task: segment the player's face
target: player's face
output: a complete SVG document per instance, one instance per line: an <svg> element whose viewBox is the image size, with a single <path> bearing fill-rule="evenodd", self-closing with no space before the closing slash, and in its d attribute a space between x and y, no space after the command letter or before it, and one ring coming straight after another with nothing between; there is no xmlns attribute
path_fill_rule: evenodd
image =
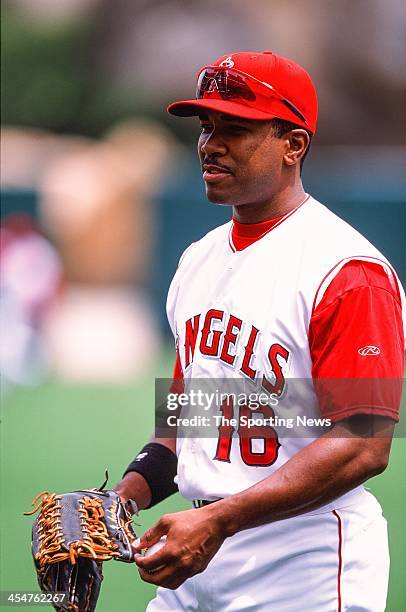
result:
<svg viewBox="0 0 406 612"><path fill-rule="evenodd" d="M286 151L284 140L274 136L271 121L246 120L217 112L208 111L200 116L201 132L198 143L198 150L208 199L212 202L220 204L231 204L237 206L267 204L279 192L282 182L283 156Z"/></svg>

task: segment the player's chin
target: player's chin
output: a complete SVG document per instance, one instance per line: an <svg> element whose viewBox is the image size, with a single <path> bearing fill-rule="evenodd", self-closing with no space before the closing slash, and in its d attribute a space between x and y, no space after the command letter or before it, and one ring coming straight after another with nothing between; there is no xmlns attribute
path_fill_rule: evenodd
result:
<svg viewBox="0 0 406 612"><path fill-rule="evenodd" d="M216 204L222 205L230 204L232 201L232 195L231 190L222 188L216 185L210 185L206 184L206 196L209 201Z"/></svg>

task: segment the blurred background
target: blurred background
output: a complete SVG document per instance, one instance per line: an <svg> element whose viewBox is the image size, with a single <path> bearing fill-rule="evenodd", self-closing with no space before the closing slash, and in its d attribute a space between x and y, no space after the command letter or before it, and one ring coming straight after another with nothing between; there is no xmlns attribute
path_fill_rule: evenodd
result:
<svg viewBox="0 0 406 612"><path fill-rule="evenodd" d="M304 188L361 231L394 263L402 281L406 282L406 251L404 232L406 217L406 70L406 4L400 0L344 0L334 3L323 0L205 0L2 0L2 42L1 229L0 240L2 419L1 439L3 531L1 561L2 589L35 589L35 583L28 545L30 521L20 516L39 489L66 490L99 484L107 465L114 482L148 435L153 423L154 378L172 374L173 350L165 315L165 296L180 254L187 245L230 217L230 209L206 203L196 152L197 124L194 119L175 119L164 111L169 101L194 96L194 80L199 68L222 54L240 50L271 50L294 59L311 73L319 93L320 119L311 154L304 165ZM406 545L402 516L406 498L404 472L405 441L396 439L390 468L370 485L383 505L389 524L393 560L388 611L397 612L406 608L406 587L401 577ZM133 568L109 564L98 610L142 612L153 590L140 582ZM176 495L157 509L142 513L142 531L163 512L185 506Z"/></svg>

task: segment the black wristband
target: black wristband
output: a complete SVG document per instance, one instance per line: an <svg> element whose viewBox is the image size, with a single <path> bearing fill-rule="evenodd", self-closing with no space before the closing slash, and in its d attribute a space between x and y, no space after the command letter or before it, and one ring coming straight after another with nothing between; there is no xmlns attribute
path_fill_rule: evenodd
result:
<svg viewBox="0 0 406 612"><path fill-rule="evenodd" d="M151 492L151 500L148 509L178 491L178 488L174 481L177 471L177 456L167 447L158 443L153 442L145 445L141 451L130 464L125 471L124 476L130 472L136 472L142 475L149 485Z"/></svg>

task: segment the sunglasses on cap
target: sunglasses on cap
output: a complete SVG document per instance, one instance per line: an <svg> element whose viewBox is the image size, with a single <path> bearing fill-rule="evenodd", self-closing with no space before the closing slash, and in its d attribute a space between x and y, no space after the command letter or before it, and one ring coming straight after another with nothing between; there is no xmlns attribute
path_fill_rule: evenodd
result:
<svg viewBox="0 0 406 612"><path fill-rule="evenodd" d="M307 125L307 120L298 108L290 101L281 94L270 84L260 80L242 71L224 66L205 66L199 74L197 82L196 93L196 98L200 99L204 98L204 94L218 93L223 100L236 100L241 99L252 103L260 96L267 98L272 98L276 97L293 113Z"/></svg>

